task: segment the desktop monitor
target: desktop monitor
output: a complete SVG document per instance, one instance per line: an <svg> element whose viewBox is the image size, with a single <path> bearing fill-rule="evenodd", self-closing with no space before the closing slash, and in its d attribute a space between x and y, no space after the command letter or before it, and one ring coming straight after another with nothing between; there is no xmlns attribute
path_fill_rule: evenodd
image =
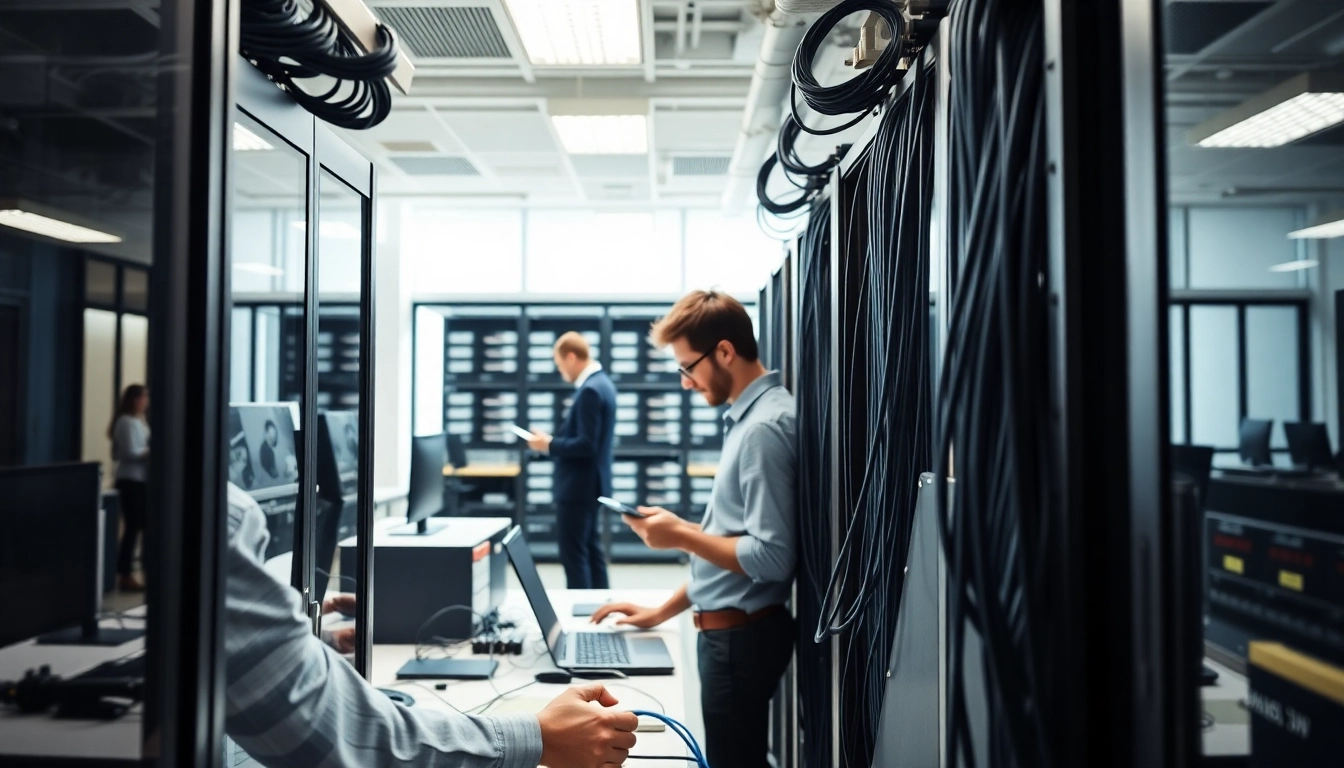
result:
<svg viewBox="0 0 1344 768"><path fill-rule="evenodd" d="M1284 428L1291 459L1294 465L1315 469L1333 468L1335 461L1325 423L1301 422L1285 422Z"/></svg>
<svg viewBox="0 0 1344 768"><path fill-rule="evenodd" d="M103 513L101 507L102 486L101 469L97 462L0 469L0 557L0 647L37 637L40 643L78 645L120 645L144 634L140 630L99 629L102 591Z"/></svg>
<svg viewBox="0 0 1344 768"><path fill-rule="evenodd" d="M233 404L229 410L229 451L228 455L229 481L246 491L258 501L298 495L299 464L295 443L295 429L289 405L282 403L266 404Z"/></svg>
<svg viewBox="0 0 1344 768"><path fill-rule="evenodd" d="M407 526L392 532L401 535L428 535L442 528L445 523L431 524L428 519L443 512L444 482L444 468L447 462L446 442L443 434L413 437L410 478L407 500Z"/></svg>
<svg viewBox="0 0 1344 768"><path fill-rule="evenodd" d="M1239 450L1241 458L1245 463L1254 466L1272 466L1272 458L1270 450L1270 440L1273 424L1273 420L1260 420L1247 418L1242 420L1239 436Z"/></svg>
<svg viewBox="0 0 1344 768"><path fill-rule="evenodd" d="M464 442L459 435L448 434L446 439L447 441L447 456L449 464L456 468L461 468L467 465L467 456Z"/></svg>
<svg viewBox="0 0 1344 768"><path fill-rule="evenodd" d="M318 478L319 496L337 502L357 493L358 469L358 411L327 411L320 414L319 421L320 428L318 447Z"/></svg>

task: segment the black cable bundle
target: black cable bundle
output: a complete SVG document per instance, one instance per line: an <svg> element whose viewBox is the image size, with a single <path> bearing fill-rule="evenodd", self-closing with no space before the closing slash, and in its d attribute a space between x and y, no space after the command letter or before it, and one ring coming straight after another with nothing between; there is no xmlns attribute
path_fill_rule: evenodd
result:
<svg viewBox="0 0 1344 768"><path fill-rule="evenodd" d="M852 127L884 103L892 86L901 79L900 61L906 56L906 20L897 4L891 0L843 0L825 13L806 31L793 60L790 104L793 118L802 129L817 135L831 135ZM871 67L854 77L834 86L822 86L811 72L817 52L834 27L848 15L865 11L873 12L884 20L892 36L891 41ZM797 97L800 91L807 105L818 113L832 116L857 113L856 117L842 125L825 130L809 128L802 120L798 112Z"/></svg>
<svg viewBox="0 0 1344 768"><path fill-rule="evenodd" d="M842 767L871 767L887 682L887 664L893 645L921 473L932 466L933 429L929 311L929 266L933 169L933 75L931 69L913 72L913 82L889 107L871 144L850 204L852 244L847 245L840 282L847 345L841 350L842 380L839 400L841 433L836 438L842 472L840 479L841 548L825 592L822 615L814 638L820 643L827 635L841 635Z"/></svg>
<svg viewBox="0 0 1344 768"><path fill-rule="evenodd" d="M1050 527L1057 501L1050 489L1053 443L1050 434L1045 125L1042 5L986 0L961 0L953 9L951 39L950 148L951 254L960 271L952 301L948 344L938 393L938 494L949 585L948 765L1047 768L1057 764L1048 735L1060 714L1048 665L1051 655L1052 597L1047 576L1053 542ZM982 683L988 715L988 755L973 754L967 707L971 696L978 698ZM967 679L965 668L967 633L973 630L982 640L983 681ZM947 477L955 468L957 483L949 508Z"/></svg>
<svg viewBox="0 0 1344 768"><path fill-rule="evenodd" d="M799 728L802 735L802 766L829 766L832 746L831 665L830 643L816 643L813 631L820 619L825 583L831 568L831 470L829 460L831 448L830 247L830 200L820 200L811 207L810 218L798 251L799 296L796 340L798 365L796 374L798 485L798 561L796 615L799 634L796 647Z"/></svg>
<svg viewBox="0 0 1344 768"><path fill-rule="evenodd" d="M314 3L311 12L305 16L298 0L243 0L241 11L241 48L243 55L312 114L336 126L357 130L370 128L382 122L391 111L391 92L385 79L396 70L398 47L391 29L381 23L378 27L379 49L362 55L357 45L320 3ZM308 93L294 81L320 77L331 77L336 81L327 92L316 95Z"/></svg>

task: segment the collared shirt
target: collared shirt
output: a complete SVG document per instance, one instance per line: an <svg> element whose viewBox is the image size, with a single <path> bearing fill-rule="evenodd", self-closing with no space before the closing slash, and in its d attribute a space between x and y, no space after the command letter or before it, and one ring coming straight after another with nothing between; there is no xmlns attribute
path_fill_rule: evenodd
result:
<svg viewBox="0 0 1344 768"><path fill-rule="evenodd" d="M296 591L268 574L262 565L268 537L264 513L245 492L230 483L225 621L226 678L225 725L227 735L265 768L360 768L389 765L411 768L537 768L543 750L540 728L535 715L480 717L396 704L361 678L352 665L312 634Z"/></svg>
<svg viewBox="0 0 1344 768"><path fill-rule="evenodd" d="M711 611L732 608L752 612L788 601L796 559L795 425L797 412L793 395L784 388L779 372L771 372L750 383L724 416L726 434L711 499L701 525L704 532L719 536L738 537L736 553L745 575L725 570L693 555L688 596L697 610Z"/></svg>
<svg viewBox="0 0 1344 768"><path fill-rule="evenodd" d="M576 389L582 387L591 376L602 369L600 362L592 361L583 370L575 380L574 385Z"/></svg>

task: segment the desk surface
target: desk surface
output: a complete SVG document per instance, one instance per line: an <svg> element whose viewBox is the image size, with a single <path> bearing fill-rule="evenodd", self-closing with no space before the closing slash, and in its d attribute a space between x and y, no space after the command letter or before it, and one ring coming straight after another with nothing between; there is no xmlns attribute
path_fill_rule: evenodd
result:
<svg viewBox="0 0 1344 768"><path fill-rule="evenodd" d="M1203 748L1205 757L1247 756L1250 752L1250 730L1249 713L1242 705L1248 694L1246 678L1206 657L1203 662L1219 674L1215 685L1201 687L1202 711L1206 723L1213 722L1210 726L1203 729Z"/></svg>
<svg viewBox="0 0 1344 768"><path fill-rule="evenodd" d="M138 704L121 718L113 721L61 720L46 714L22 714L7 706L0 709L0 756L14 756L139 761L142 753L141 740L142 725L141 708ZM0 680L20 679L28 669L49 665L53 674L69 677L111 660L135 654L143 650L144 642L143 638L115 647L37 645L33 640L0 649ZM145 620L126 616L127 628L141 628ZM115 628L120 626L119 620L103 621L104 627Z"/></svg>
<svg viewBox="0 0 1344 768"><path fill-rule="evenodd" d="M434 690L435 681L396 681L396 671L415 654L413 645L375 645L371 680L376 686L404 691L416 699L415 706L446 710L451 706L466 711L483 706L502 693L507 695L485 711L484 715L538 711L569 686L533 683L536 672L556 669L542 641L540 631L522 592L513 588L501 608L502 618L516 622L527 633L522 656L499 657L499 666L492 681L447 681L446 691ZM620 702L617 708L662 711L683 722L686 718L681 622L670 621L655 633L664 640L678 666L673 675L596 681L605 685ZM670 596L670 592L659 590L549 590L557 614L566 626L584 626L588 620L571 616L575 603L627 600L646 605L658 605ZM662 732L638 732L638 743L632 755L690 755L688 748L670 729ZM469 645L447 653L460 658L486 658L471 654ZM584 685L590 681L577 680L571 685Z"/></svg>
<svg viewBox="0 0 1344 768"><path fill-rule="evenodd" d="M521 466L516 464L507 464L493 465L489 464L469 465L459 468L449 465L444 465L443 472L444 476L488 478L507 478L516 477L521 474Z"/></svg>

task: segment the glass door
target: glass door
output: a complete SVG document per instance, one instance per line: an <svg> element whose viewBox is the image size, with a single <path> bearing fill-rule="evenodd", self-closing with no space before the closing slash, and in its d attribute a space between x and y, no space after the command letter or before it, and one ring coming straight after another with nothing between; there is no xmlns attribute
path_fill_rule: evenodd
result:
<svg viewBox="0 0 1344 768"><path fill-rule="evenodd" d="M372 516L372 442L371 203L371 164L320 125L317 136L316 212L317 316L315 359L317 438L316 518L314 525L314 598L321 606L322 634L329 644L348 657L363 675L369 672L367 629L369 625L362 579L371 546L368 529Z"/></svg>
<svg viewBox="0 0 1344 768"><path fill-rule="evenodd" d="M278 134L240 109L233 128L234 163L230 250L232 313L229 408L226 424L228 484L244 492L264 513L269 540L264 553L266 571L304 593L310 593L312 585L304 491L309 469L303 458L305 449L307 376L305 326L310 244L308 233L311 147ZM252 316L239 307L257 306Z"/></svg>

